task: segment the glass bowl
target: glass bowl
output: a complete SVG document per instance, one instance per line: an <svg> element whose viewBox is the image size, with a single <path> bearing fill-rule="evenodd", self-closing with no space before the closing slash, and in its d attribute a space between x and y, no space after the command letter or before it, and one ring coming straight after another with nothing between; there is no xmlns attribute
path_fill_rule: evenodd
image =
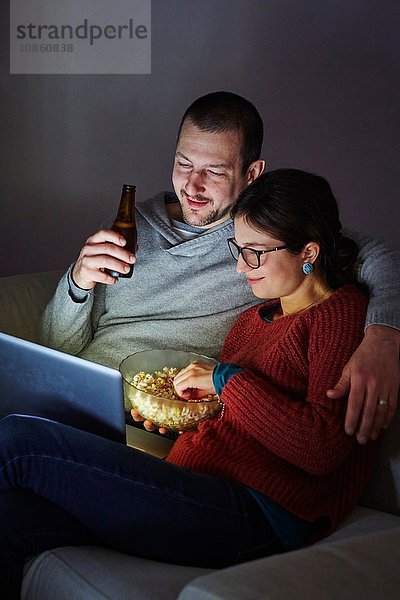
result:
<svg viewBox="0 0 400 600"><path fill-rule="evenodd" d="M210 400L195 400L187 401L161 397L145 391L136 386L133 380L134 376L141 372L152 374L156 371L162 371L164 367L182 369L195 360L201 360L216 363L214 359L201 355L189 352L167 349L165 350L152 350L137 352L125 358L121 363L119 369L123 378L125 409L129 412L132 408L137 410L141 416L152 422L159 427L164 427L173 431L186 431L196 427L198 423L217 414L222 409L222 404L216 395Z"/></svg>

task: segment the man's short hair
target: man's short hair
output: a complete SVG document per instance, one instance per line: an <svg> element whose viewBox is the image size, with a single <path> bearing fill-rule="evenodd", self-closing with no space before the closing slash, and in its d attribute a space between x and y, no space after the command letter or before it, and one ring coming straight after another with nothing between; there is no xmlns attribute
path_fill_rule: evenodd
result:
<svg viewBox="0 0 400 600"><path fill-rule="evenodd" d="M203 96L195 100L186 110L181 121L178 133L178 141L184 122L188 120L202 131L217 133L232 131L237 131L241 139L241 148L242 170L244 174L250 164L260 158L263 139L263 122L257 110L251 102L235 93L223 91L217 91Z"/></svg>

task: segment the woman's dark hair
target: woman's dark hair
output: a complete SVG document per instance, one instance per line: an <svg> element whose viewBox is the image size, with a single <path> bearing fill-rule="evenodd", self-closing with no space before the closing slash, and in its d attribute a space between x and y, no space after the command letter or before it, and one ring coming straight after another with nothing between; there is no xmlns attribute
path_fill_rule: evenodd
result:
<svg viewBox="0 0 400 600"><path fill-rule="evenodd" d="M184 122L188 120L202 131L214 133L221 133L231 131L237 131L241 139L241 146L240 151L242 162L242 172L245 173L250 164L259 159L263 141L263 122L257 110L251 102L235 93L223 91L216 91L203 96L195 100L186 110L181 121L178 133L178 141Z"/></svg>
<svg viewBox="0 0 400 600"><path fill-rule="evenodd" d="M355 281L358 252L359 248L353 240L342 236L338 205L328 182L320 176L295 169L279 169L260 176L240 194L231 211L232 218L242 217L256 230L267 233L276 239L283 242L291 253L298 254L307 243L314 241L320 245L320 253L316 263L330 286L335 289L346 283Z"/></svg>

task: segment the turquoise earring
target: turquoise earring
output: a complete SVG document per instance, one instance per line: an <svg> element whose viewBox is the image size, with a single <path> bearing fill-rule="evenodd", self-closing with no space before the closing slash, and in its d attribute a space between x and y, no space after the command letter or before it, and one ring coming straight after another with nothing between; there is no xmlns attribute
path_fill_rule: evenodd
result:
<svg viewBox="0 0 400 600"><path fill-rule="evenodd" d="M305 262L302 266L303 273L306 275L308 275L312 273L314 269L313 264L309 262Z"/></svg>

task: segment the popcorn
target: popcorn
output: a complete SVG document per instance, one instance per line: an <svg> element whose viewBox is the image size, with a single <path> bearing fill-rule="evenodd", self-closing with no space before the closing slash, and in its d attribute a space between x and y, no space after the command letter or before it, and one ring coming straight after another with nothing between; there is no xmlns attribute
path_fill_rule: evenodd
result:
<svg viewBox="0 0 400 600"><path fill-rule="evenodd" d="M164 367L163 369L149 373L141 371L132 376L124 382L125 394L132 407L137 409L142 416L157 425L176 431L184 431L192 428L205 418L211 417L221 410L222 405L218 395L208 395L202 398L186 401L177 395L172 382L180 369L172 367Z"/></svg>
<svg viewBox="0 0 400 600"><path fill-rule="evenodd" d="M135 375L132 380L132 385L145 392L163 398L176 400L179 399L175 391L173 384L173 378L178 374L178 369L171 367L165 367L160 371L156 371L151 374L143 371L140 372Z"/></svg>
<svg viewBox="0 0 400 600"><path fill-rule="evenodd" d="M174 378L180 370L174 367L163 367L162 371L157 370L151 374L142 371L134 375L131 383L138 389L145 392L161 398L173 400L185 401L177 395L173 383ZM190 402L199 402L218 399L218 396L209 394L209 395L199 399L190 400Z"/></svg>

